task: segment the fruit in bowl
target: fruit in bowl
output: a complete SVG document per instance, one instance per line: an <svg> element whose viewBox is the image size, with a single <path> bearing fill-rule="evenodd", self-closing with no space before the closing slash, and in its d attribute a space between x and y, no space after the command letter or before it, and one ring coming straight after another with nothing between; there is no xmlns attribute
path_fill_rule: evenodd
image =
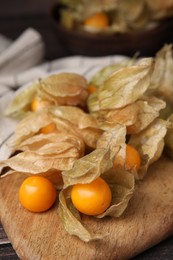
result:
<svg viewBox="0 0 173 260"><path fill-rule="evenodd" d="M154 9L154 5L148 4L149 0L120 0L122 1L112 0L107 1L93 0L91 5L85 0L58 0L52 8L50 14L59 39L70 53L68 54L82 54L92 56L97 56L113 54L117 54L134 55L137 51L142 55L149 56L153 55L162 47L164 43L169 43L170 39L171 30L173 27L173 21L172 17L173 13L173 8L162 8L162 12L158 9Z"/></svg>
<svg viewBox="0 0 173 260"><path fill-rule="evenodd" d="M155 0L151 4L149 0L120 0L122 1L115 0L111 0L107 1L103 0L93 0L92 4L88 4L88 1L84 0L59 0L58 3L62 4L62 8L60 12L60 23L67 28L87 31L95 33L101 32L108 33L122 33L141 30L144 30L156 27L160 22L160 20L173 15L173 2L171 5L168 0L164 1L164 3L160 4L161 1Z"/></svg>

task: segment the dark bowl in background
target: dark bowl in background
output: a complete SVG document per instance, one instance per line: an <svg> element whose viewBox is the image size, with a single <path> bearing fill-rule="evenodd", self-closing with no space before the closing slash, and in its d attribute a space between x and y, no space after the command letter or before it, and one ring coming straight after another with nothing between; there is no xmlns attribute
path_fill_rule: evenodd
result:
<svg viewBox="0 0 173 260"><path fill-rule="evenodd" d="M157 51L162 48L165 43L170 43L173 38L173 18L162 21L158 27L153 29L135 32L131 33L117 34L95 34L86 32L76 31L70 30L63 27L59 22L59 13L62 6L57 3L52 6L50 12L50 16L58 41L62 44L66 51L69 55L74 55L97 56L114 55L118 54L132 56L139 51L139 56L154 56Z"/></svg>

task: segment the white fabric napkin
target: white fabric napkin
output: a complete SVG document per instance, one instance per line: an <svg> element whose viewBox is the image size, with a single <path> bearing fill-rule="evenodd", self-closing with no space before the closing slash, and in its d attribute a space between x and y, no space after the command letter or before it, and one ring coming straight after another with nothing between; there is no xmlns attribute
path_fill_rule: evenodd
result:
<svg viewBox="0 0 173 260"><path fill-rule="evenodd" d="M0 34L0 86L14 87L18 86L18 81L17 76L36 65L40 64L43 60L45 52L45 46L42 38L40 34L35 29L29 28L25 31L13 42L8 39L4 36Z"/></svg>
<svg viewBox="0 0 173 260"><path fill-rule="evenodd" d="M4 35L0 35L0 54L2 52L9 47L12 42L12 41L5 36Z"/></svg>

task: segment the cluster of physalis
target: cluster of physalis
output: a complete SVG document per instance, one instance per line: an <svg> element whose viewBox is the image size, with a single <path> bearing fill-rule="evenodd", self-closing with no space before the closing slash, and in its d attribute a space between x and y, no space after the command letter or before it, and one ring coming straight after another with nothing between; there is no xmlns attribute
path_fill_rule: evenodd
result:
<svg viewBox="0 0 173 260"><path fill-rule="evenodd" d="M80 31L78 32L84 31L95 34L99 33L106 34L119 34L135 32L141 31L145 31L158 26L165 19L173 16L173 4L170 0L161 1L139 0L120 0L122 1L114 0L109 1L101 0L93 0L92 5L87 3L89 1L81 0L59 0L58 3L60 4L59 17L59 23L66 28L71 30Z"/></svg>
<svg viewBox="0 0 173 260"><path fill-rule="evenodd" d="M173 116L172 112L173 104L173 69L172 46L168 45L162 48L154 58L126 59L120 63L111 65L103 68L96 73L89 82L81 75L73 73L64 73L54 74L38 80L30 86L19 91L6 110L6 116L16 118L18 122L15 133L8 144L11 148L11 157L0 162L1 177L17 173L26 174L26 178L21 185L19 192L19 198L22 205L30 211L37 212L48 210L54 203L57 197L58 213L67 232L78 237L86 242L95 239L102 238L102 235L94 234L82 224L81 214L85 214L99 218L107 216L120 217L127 207L130 199L133 195L136 183L144 178L149 166L160 158L165 147L172 157L173 145Z"/></svg>

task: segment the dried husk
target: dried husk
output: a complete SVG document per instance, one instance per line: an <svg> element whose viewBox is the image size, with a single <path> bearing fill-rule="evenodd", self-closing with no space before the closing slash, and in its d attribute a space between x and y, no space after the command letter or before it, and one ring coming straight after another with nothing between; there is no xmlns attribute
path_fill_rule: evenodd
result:
<svg viewBox="0 0 173 260"><path fill-rule="evenodd" d="M56 126L56 132L61 133L65 135L72 134L77 136L82 137L87 147L94 149L96 147L96 143L103 131L98 127L96 119L79 108L75 107L67 106L51 106L53 107L43 109L40 111L33 113L31 113L20 121L17 126L14 134L9 143L9 145L15 149L19 149L18 145L25 140L30 137L39 133L42 128L45 127L51 123L54 123Z"/></svg>
<svg viewBox="0 0 173 260"><path fill-rule="evenodd" d="M135 19L137 20L131 20L128 25L131 30L139 31L140 29L141 31L144 30L151 29L151 27L153 28L157 26L159 24L156 22L151 21L151 15L149 10L145 4L143 4L143 10L142 8L140 15Z"/></svg>
<svg viewBox="0 0 173 260"><path fill-rule="evenodd" d="M73 125L74 125L78 134L82 136L83 139L86 146L93 149L96 148L96 143L99 138L103 132L99 127L97 123L97 121L92 115L85 112L81 109L77 107L67 106L60 106L56 107L51 107L51 112L54 116L62 118L69 121Z"/></svg>
<svg viewBox="0 0 173 260"><path fill-rule="evenodd" d="M110 158L113 162L116 156L120 156L124 157L125 155L125 151L126 133L126 128L125 126L121 124L118 124L111 128L104 132L104 133L100 138L97 143L97 149L110 149Z"/></svg>
<svg viewBox="0 0 173 260"><path fill-rule="evenodd" d="M3 161L0 162L0 170L2 171L4 167L9 167L14 170L22 173L24 172L32 174L37 174L41 173L46 172L51 169L56 169L61 171L65 169L70 169L76 159L77 158L70 158L58 157L47 155L40 155L33 151L24 151L12 157L7 160Z"/></svg>
<svg viewBox="0 0 173 260"><path fill-rule="evenodd" d="M82 137L86 146L86 151L88 150L90 151L96 148L97 144L97 142L100 137L103 133L103 130L98 128L97 129L95 128L89 127L85 129L79 129L80 134Z"/></svg>
<svg viewBox="0 0 173 260"><path fill-rule="evenodd" d="M8 116L21 119L23 117L31 110L31 106L30 108L31 103L36 96L50 103L50 105L72 105L77 106L77 105L85 107L86 103L86 100L88 96L87 87L87 83L86 79L82 76L78 74L74 73L60 73L58 74L54 74L38 80L26 88L20 91L14 98L8 107L5 113L7 117Z"/></svg>
<svg viewBox="0 0 173 260"><path fill-rule="evenodd" d="M51 113L55 116L60 117L69 121L73 124L80 129L85 129L89 127L98 128L97 122L96 119L89 114L85 112L81 109L77 107L69 106L55 106L50 109Z"/></svg>
<svg viewBox="0 0 173 260"><path fill-rule="evenodd" d="M121 69L114 73L105 81L98 94L99 100L100 109L110 109L119 108L127 105L133 102L142 97L148 88L150 83L150 76L151 76L153 60L149 58L147 59L146 57L145 63L143 59L138 64L126 67Z"/></svg>
<svg viewBox="0 0 173 260"><path fill-rule="evenodd" d="M118 62L118 63L107 66L100 69L91 79L89 83L89 84L93 84L94 86L98 86L98 87L102 85L107 78L114 72L120 69L121 68L125 67L134 63L134 59L127 58L123 58L125 59L121 62Z"/></svg>
<svg viewBox="0 0 173 260"><path fill-rule="evenodd" d="M165 108L166 104L164 101L153 96L149 97L145 97L147 98L143 100L139 100L136 102L137 108L137 115L136 119L133 124L129 125L127 128L127 133L130 134L136 134L140 132L146 128L148 126L160 115L160 111Z"/></svg>
<svg viewBox="0 0 173 260"><path fill-rule="evenodd" d="M123 168L116 169L116 170L113 168L109 171L103 174L102 176L106 181L111 189L112 193L112 201L110 206L104 213L97 216L98 218L102 218L106 216L119 217L123 214L128 205L129 201L133 195L133 194L135 187L135 183L134 176L133 174L129 172L123 167Z"/></svg>
<svg viewBox="0 0 173 260"><path fill-rule="evenodd" d="M88 102L89 111L105 110L110 109L117 109L125 106L134 102L139 99L143 97L144 93L146 92L150 85L151 75L153 68L153 58L144 58L134 65L129 66L122 68L115 72L109 77L105 80L103 85L99 87L97 92L93 94L95 94L94 99L90 98ZM94 102L94 107L93 105Z"/></svg>
<svg viewBox="0 0 173 260"><path fill-rule="evenodd" d="M156 54L155 61L154 69L151 80L151 87L153 88L154 94L155 95L160 97L166 101L166 102L172 106L172 111L173 109L173 62L172 45L170 44L166 45Z"/></svg>
<svg viewBox="0 0 173 260"><path fill-rule="evenodd" d="M72 203L70 193L71 188L67 188L67 189L62 190L59 195L59 202L58 213L61 220L67 232L72 235L76 235L78 237L82 240L86 242L103 238L103 235L101 235L93 233L83 226L81 222L81 218L79 213L75 208Z"/></svg>
<svg viewBox="0 0 173 260"><path fill-rule="evenodd" d="M158 0L149 1L151 0L145 0L145 1L147 4L150 10L151 15L152 19L156 19L157 20L162 19L167 17L172 16L173 12L173 2L170 0L164 0L166 1Z"/></svg>
<svg viewBox="0 0 173 260"><path fill-rule="evenodd" d="M133 194L134 190L134 178L132 174L124 170L120 170L116 172L113 168L112 170L105 173L102 177L106 180L110 187L112 192L112 201L110 207L102 214L96 216L94 217L101 218L107 216L118 217L122 215L127 206L129 201ZM91 231L83 225L82 220L79 213L75 208L72 203L70 195L71 188L69 187L60 191L58 212L62 222L66 230L69 234L74 235L78 237L83 241L88 242L94 240L102 239L106 234L95 233Z"/></svg>
<svg viewBox="0 0 173 260"><path fill-rule="evenodd" d="M33 174L37 174L47 172L53 169L60 171L67 170L71 169L74 161L83 156L84 152L84 145L83 140L76 136L64 135L53 133L54 134L42 135L34 136L24 141L18 148L24 151L13 156L6 160L0 162L0 170L2 171L4 167L9 167L13 170L19 172L23 172Z"/></svg>
<svg viewBox="0 0 173 260"><path fill-rule="evenodd" d="M118 109L106 110L100 111L97 116L97 121L100 128L105 130L117 124L122 124L126 126L127 128L127 134L134 134L138 133L148 126L152 121L160 115L160 110L164 109L166 105L164 101L153 96L149 97L146 97L140 100L135 101L135 102L124 107Z"/></svg>
<svg viewBox="0 0 173 260"><path fill-rule="evenodd" d="M74 105L72 106L78 105L85 106L85 102L88 96L87 87L87 83L86 79L82 76L78 74L74 73L59 73L61 74L56 74L48 76L47 78L43 79L40 80L40 96L42 93L42 96L54 101L56 105Z"/></svg>
<svg viewBox="0 0 173 260"><path fill-rule="evenodd" d="M66 188L72 185L79 183L89 183L98 177L104 172L112 167L112 161L110 158L110 150L108 149L95 149L95 150L88 154L84 156L75 162L74 163L73 167L68 171L63 171L62 173L64 184L64 188Z"/></svg>
<svg viewBox="0 0 173 260"><path fill-rule="evenodd" d="M143 179L147 172L149 165L158 160L162 154L164 146L164 139L167 132L167 123L166 121L159 118L156 118L149 126L138 134L134 135L131 135L129 142L129 143L137 149L141 157L142 161L141 166L139 170L137 178L139 179Z"/></svg>
<svg viewBox="0 0 173 260"><path fill-rule="evenodd" d="M131 0L129 3L129 0L124 0L122 1L121 1L119 5L120 9L123 13L126 20L130 21L134 21L138 19L142 12L144 7L144 0Z"/></svg>
<svg viewBox="0 0 173 260"><path fill-rule="evenodd" d="M19 151L36 151L39 155L49 154L53 156L57 156L57 154L61 155L65 157L75 156L75 152L77 157L80 157L84 155L84 145L83 141L79 136L75 135L67 134L65 135L61 133L51 133L49 134L39 134L28 138L17 147Z"/></svg>
<svg viewBox="0 0 173 260"><path fill-rule="evenodd" d="M97 116L99 109L100 109L98 95L98 91L97 91L94 93L90 94L87 100L87 106L90 113L91 114L94 116L96 115Z"/></svg>
<svg viewBox="0 0 173 260"><path fill-rule="evenodd" d="M79 183L88 183L92 181L98 177L102 174L107 171L113 167L113 161L114 157L118 154L121 154L122 147L125 146L125 140L126 130L124 126L120 125L119 125L112 129L111 128L109 132L104 132L103 134L98 141L96 149L90 153L84 156L75 162L73 167L70 171L66 172L66 171L62 172L64 183L64 188Z"/></svg>
<svg viewBox="0 0 173 260"><path fill-rule="evenodd" d="M19 92L14 98L8 106L6 110L5 111L5 116L8 116L14 118L18 118L20 119L26 115L27 111L31 110L30 109L30 105L35 96L36 90L38 87L38 83L35 83L29 87L24 89L24 90Z"/></svg>
<svg viewBox="0 0 173 260"><path fill-rule="evenodd" d="M87 242L95 239L102 238L106 234L102 235L93 234L86 229L82 224L78 214L76 215L76 210L74 213L74 208L70 199L70 187L75 184L80 183L89 183L95 179L100 176L104 178L107 182L112 192L112 201L110 207L102 214L95 217L102 218L106 216L110 216L119 217L123 213L126 208L131 197L132 197L135 185L134 175L130 173L123 168L120 168L116 170L113 167L113 162L116 155L124 157L125 153L125 141L126 129L123 125L119 125L114 128L106 132L104 132L98 142L97 147L94 151L78 160L74 164L71 170L62 172L63 179L64 183L64 189L61 191L60 196L59 210L61 219L64 224L66 229L69 233L77 236L81 239Z"/></svg>
<svg viewBox="0 0 173 260"><path fill-rule="evenodd" d="M8 144L10 146L14 148L14 150L18 149L18 145L25 140L30 137L38 133L41 128L46 126L50 124L52 121L50 113L47 110L43 109L45 110L39 111L36 113L31 113L29 114L25 117L17 124L14 135L13 135Z"/></svg>
<svg viewBox="0 0 173 260"><path fill-rule="evenodd" d="M129 30L128 25L122 14L122 12L118 9L115 10L110 12L109 15L112 22L109 27L109 32L112 33L125 33Z"/></svg>

